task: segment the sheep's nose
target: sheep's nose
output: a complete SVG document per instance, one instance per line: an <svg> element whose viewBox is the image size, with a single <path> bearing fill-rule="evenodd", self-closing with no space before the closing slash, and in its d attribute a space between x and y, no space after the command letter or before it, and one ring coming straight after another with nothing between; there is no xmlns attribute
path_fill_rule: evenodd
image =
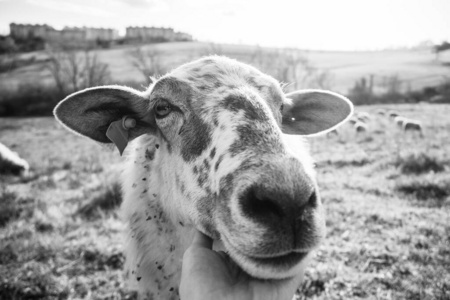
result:
<svg viewBox="0 0 450 300"><path fill-rule="evenodd" d="M278 190L276 185L275 188L266 185L254 184L242 193L240 199L241 209L245 216L257 222L267 225L271 224L275 226L283 224L295 224L297 219L301 218L306 207L316 207L317 203L317 193L312 185L305 189L292 190Z"/></svg>

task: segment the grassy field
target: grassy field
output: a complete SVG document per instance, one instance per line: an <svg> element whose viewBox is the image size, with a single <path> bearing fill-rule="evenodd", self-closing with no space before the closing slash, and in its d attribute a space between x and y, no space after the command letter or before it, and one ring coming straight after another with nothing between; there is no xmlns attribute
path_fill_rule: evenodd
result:
<svg viewBox="0 0 450 300"><path fill-rule="evenodd" d="M360 52L299 51L314 66L323 70L327 70L331 75L331 89L345 94L354 84L356 80L374 73L376 85L382 85L383 80L387 77L396 76L403 82L403 89L417 89L440 83L444 77L450 75L448 68L445 64L450 62L450 53L443 53L438 61L430 50L415 51L400 50L396 51ZM143 49L152 49L157 51L160 60L167 70L175 67L183 63L208 54L223 54L250 63L254 63L253 56L258 49L256 46L233 45L216 45L205 43L193 42L191 43L174 43L156 44L143 46ZM27 60L34 56L36 58L29 64L0 74L0 90L18 88L21 84L34 83L52 83L52 79L45 67L45 60L47 55L43 52L20 55L18 59ZM113 82L135 82L144 84L146 80L133 66L131 57L128 53L134 46L122 46L124 47L102 50L95 50L100 60L110 67ZM269 73L274 70L263 70Z"/></svg>
<svg viewBox="0 0 450 300"><path fill-rule="evenodd" d="M356 134L349 125L344 125L336 136L311 139L311 149L316 161L319 185L327 214L327 238L317 253L299 292L298 299L450 299L450 118L450 105L412 105L382 106L422 121L424 125L424 138L412 133L404 134L387 118L373 114L368 132ZM122 224L117 215L117 205L121 199L120 190L116 181L120 159L117 152L66 132L51 118L30 118L26 119L1 119L0 124L1 142L15 150L30 163L32 170L27 178L0 177L0 299L135 299L137 295L124 286L121 270L123 262L121 239ZM372 112L381 106L369 106L357 110Z"/></svg>

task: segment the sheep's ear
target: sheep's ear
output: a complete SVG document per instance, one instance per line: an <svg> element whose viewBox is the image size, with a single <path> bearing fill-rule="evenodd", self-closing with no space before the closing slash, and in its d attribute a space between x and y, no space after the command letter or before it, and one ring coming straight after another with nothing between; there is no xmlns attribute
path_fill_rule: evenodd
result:
<svg viewBox="0 0 450 300"><path fill-rule="evenodd" d="M330 131L349 119L353 112L353 104L345 97L332 92L319 90L301 90L286 94L287 99L284 104L282 126L283 133L309 136Z"/></svg>
<svg viewBox="0 0 450 300"><path fill-rule="evenodd" d="M142 93L131 88L119 86L102 86L100 87L90 88L71 94L63 100L55 107L54 112L56 119L68 128L77 133L102 143L109 143L113 142L106 135L108 129L113 122L122 120L126 116L136 121L126 134L126 142L136 137L145 133L152 133L156 130L154 115L150 110L149 100L143 97Z"/></svg>

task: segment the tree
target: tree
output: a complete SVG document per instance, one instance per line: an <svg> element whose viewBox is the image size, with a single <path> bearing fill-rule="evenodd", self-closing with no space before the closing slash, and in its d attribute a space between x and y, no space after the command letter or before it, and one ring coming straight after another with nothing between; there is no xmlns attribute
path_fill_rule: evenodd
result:
<svg viewBox="0 0 450 300"><path fill-rule="evenodd" d="M436 61L437 59L438 61L440 52L442 52L450 49L450 43L446 41L443 42L443 43L439 45L435 45L433 48L434 51L436 55Z"/></svg>
<svg viewBox="0 0 450 300"><path fill-rule="evenodd" d="M152 78L167 72L161 61L161 53L158 49L154 48L144 50L140 47L138 47L129 51L128 54L131 58L132 63L135 68L143 75L148 85L152 83Z"/></svg>
<svg viewBox="0 0 450 300"><path fill-rule="evenodd" d="M45 68L50 72L59 93L63 96L82 89L95 86L108 84L111 80L110 72L108 66L106 64L99 61L97 54L93 53L89 50L80 51L70 50L57 50L48 52L49 60Z"/></svg>

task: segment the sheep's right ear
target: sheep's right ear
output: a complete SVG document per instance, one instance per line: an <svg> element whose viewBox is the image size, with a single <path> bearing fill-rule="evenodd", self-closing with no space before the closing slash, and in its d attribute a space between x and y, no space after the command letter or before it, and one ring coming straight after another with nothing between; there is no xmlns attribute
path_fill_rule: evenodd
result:
<svg viewBox="0 0 450 300"><path fill-rule="evenodd" d="M131 140L145 133L154 133L156 129L154 115L150 110L150 101L143 96L142 93L131 88L120 86L104 86L100 87L90 88L71 94L63 100L55 107L54 112L56 119L69 129L77 133L102 143L109 143L113 142L105 135L111 123L121 120L126 116L136 120L135 127L129 129L127 133L127 139Z"/></svg>

